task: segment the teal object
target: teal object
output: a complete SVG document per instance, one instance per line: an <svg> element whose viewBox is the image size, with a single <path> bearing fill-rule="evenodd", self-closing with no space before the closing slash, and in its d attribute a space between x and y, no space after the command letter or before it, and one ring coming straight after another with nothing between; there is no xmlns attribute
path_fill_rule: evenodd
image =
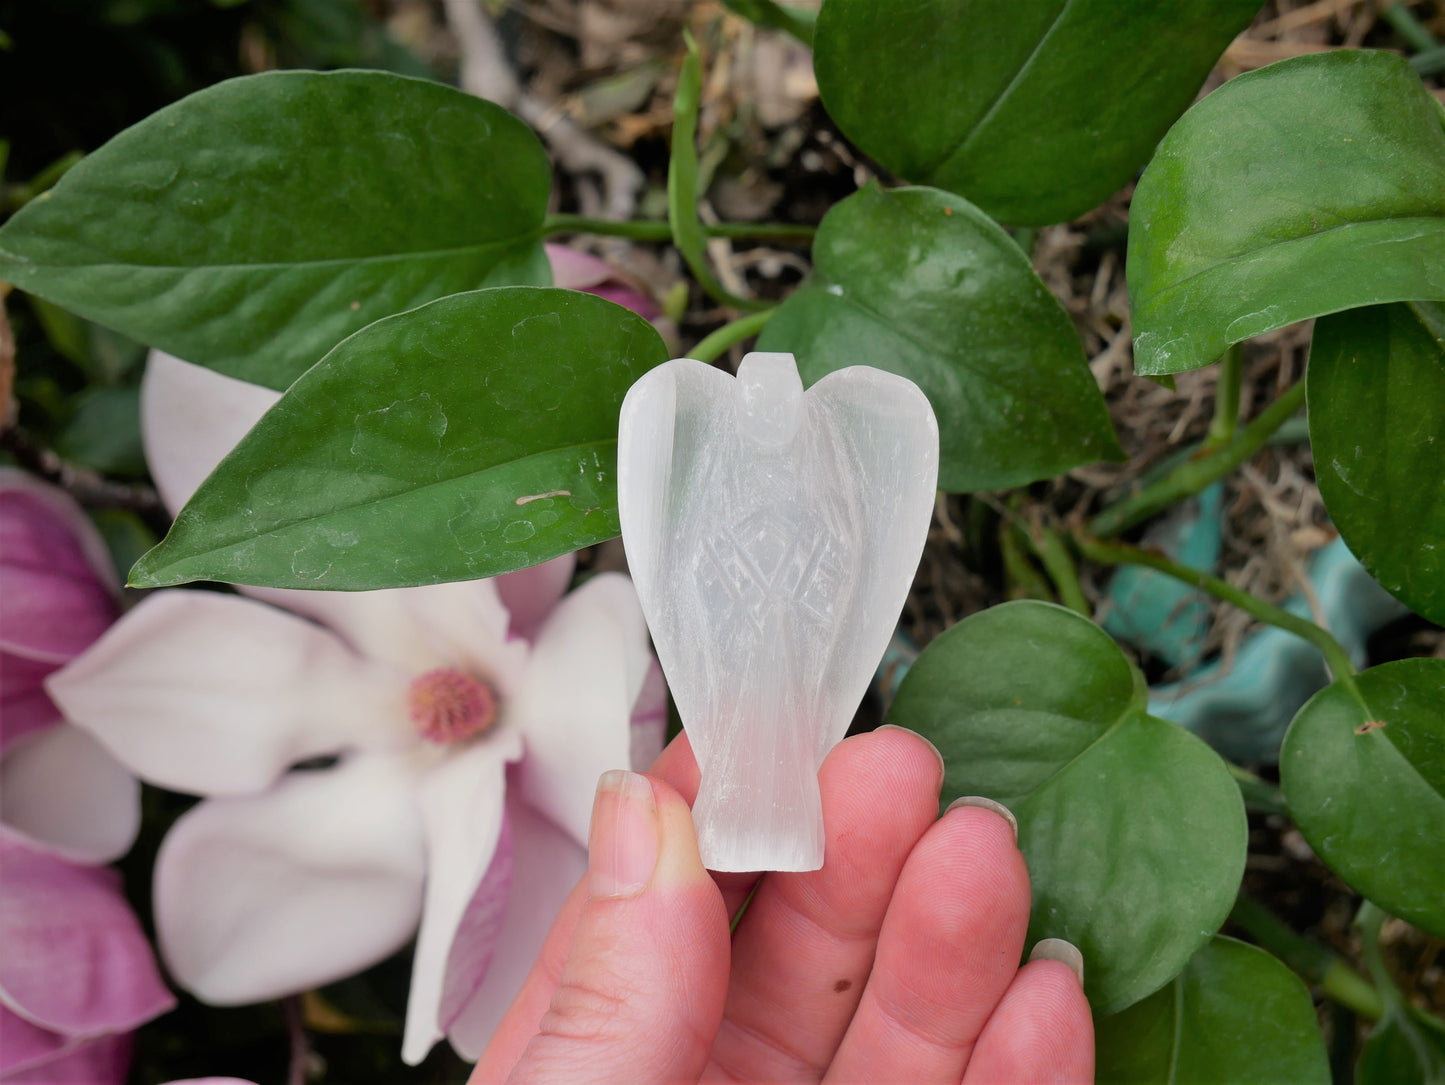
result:
<svg viewBox="0 0 1445 1085"><path fill-rule="evenodd" d="M1330 682L1322 656L1307 641L1271 626L1245 639L1227 671L1219 661L1199 667L1178 683L1150 687L1149 712L1175 722L1201 736L1227 758L1251 764L1276 763L1282 738L1293 716L1313 694ZM1307 572L1327 627L1358 667L1365 664L1367 640L1378 628L1409 612L1371 578L1341 540L1337 539L1312 555ZM1284 609L1306 618L1313 617L1303 594L1289 598Z"/></svg>
<svg viewBox="0 0 1445 1085"><path fill-rule="evenodd" d="M1109 581L1109 606L1102 622L1103 628L1119 640L1176 668L1199 656L1210 622L1209 601L1198 591L1156 570L1140 566L1121 566ZM1189 567L1212 570L1217 566L1222 546L1221 517L1223 486L1217 482L1149 528L1140 544L1163 551Z"/></svg>

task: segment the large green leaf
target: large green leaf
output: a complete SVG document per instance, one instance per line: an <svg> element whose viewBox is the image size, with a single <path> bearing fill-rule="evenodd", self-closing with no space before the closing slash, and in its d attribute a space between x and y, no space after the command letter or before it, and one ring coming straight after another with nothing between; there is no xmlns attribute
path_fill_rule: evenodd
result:
<svg viewBox="0 0 1445 1085"><path fill-rule="evenodd" d="M1220 53L1257 11L1260 0L1196 0L1186 5L1156 0L1130 4L1125 15L1113 0L984 0L961 5L957 0L828 0L819 17L815 35L815 63L822 100L841 128L860 147L898 175L960 193L1002 221L1037 225L1075 217L1107 198L1143 164L1171 122L1188 106Z"/></svg>
<svg viewBox="0 0 1445 1085"><path fill-rule="evenodd" d="M1217 935L1192 958L1183 972L1154 995L1119 1014L1096 1021L1097 1081L1102 1085L1314 1085L1329 1085L1330 1075L1326 1052L1309 992L1298 976L1263 950Z"/></svg>
<svg viewBox="0 0 1445 1085"><path fill-rule="evenodd" d="M1373 668L1355 677L1362 703L1337 681L1307 702L1292 721L1281 751L1280 767L1283 791L1298 828L1322 859L1353 887L1386 910L1436 935L1445 936L1445 660L1405 659Z"/></svg>
<svg viewBox="0 0 1445 1085"><path fill-rule="evenodd" d="M794 353L805 382L812 383L831 371L863 363L912 378L928 396L939 420L941 488L966 491L1017 486L1120 453L1107 412L1069 317L1036 276L1025 256L1001 228L964 199L935 189L907 188L889 191L872 185L832 207L820 225L813 249L814 275L779 307L760 336L759 349Z"/></svg>
<svg viewBox="0 0 1445 1085"><path fill-rule="evenodd" d="M1215 360L1229 345L1306 318L1382 302L1445 298L1445 114L1404 60L1389 53L1350 50L1294 58L1236 78L1191 108L1167 135L1138 185L1132 204L1127 269L1138 373L1158 375L1196 368Z"/></svg>
<svg viewBox="0 0 1445 1085"><path fill-rule="evenodd" d="M132 583L153 587L206 578L262 586L364 590L493 576L617 535L615 453L619 407L630 384L668 356L659 334L637 314L592 295L519 286L454 295L374 324L344 341L292 386L197 490L168 535L132 572Z"/></svg>
<svg viewBox="0 0 1445 1085"><path fill-rule="evenodd" d="M231 80L192 95L127 129L70 171L54 189L28 204L0 230L0 278L173 354L281 390L341 339L373 321L451 293L492 285L551 283L539 233L550 189L550 168L543 148L529 128L495 105L432 82L377 72L277 72Z"/></svg>
<svg viewBox="0 0 1445 1085"><path fill-rule="evenodd" d="M1434 622L1445 623L1445 410L1445 306L1418 302L1358 309L1320 319L1314 330L1307 376L1310 434L1318 483L1330 515L1351 550L1375 578L1404 603Z"/></svg>
<svg viewBox="0 0 1445 1085"><path fill-rule="evenodd" d="M1237 894L1247 848L1244 805L1225 765L1204 743L1176 726L1144 714L1145 685L1107 634L1074 612L1046 603L1023 601L997 606L956 624L926 649L902 683L887 719L928 736L943 752L947 766L942 799L981 794L1002 801L1015 813L1034 888L1029 938L1063 937L1077 945L1085 957L1089 999L1099 1014L1116 1012L1144 998L1174 977L1223 922Z"/></svg>

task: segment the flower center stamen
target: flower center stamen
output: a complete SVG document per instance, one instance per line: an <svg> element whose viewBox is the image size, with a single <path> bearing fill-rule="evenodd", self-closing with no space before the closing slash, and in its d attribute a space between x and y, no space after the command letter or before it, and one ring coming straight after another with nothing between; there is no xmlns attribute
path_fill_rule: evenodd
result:
<svg viewBox="0 0 1445 1085"><path fill-rule="evenodd" d="M411 682L407 698L409 715L421 735L432 743L445 744L463 741L488 732L498 720L498 700L490 685L454 668L439 668L422 674Z"/></svg>

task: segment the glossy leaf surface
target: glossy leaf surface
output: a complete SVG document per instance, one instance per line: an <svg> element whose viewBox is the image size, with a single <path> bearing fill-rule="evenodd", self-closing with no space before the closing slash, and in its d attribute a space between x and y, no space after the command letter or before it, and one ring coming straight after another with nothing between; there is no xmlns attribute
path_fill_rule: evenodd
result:
<svg viewBox="0 0 1445 1085"><path fill-rule="evenodd" d="M1096 1020L1097 1083L1148 1083L1152 1085L1276 1085L1328 1085L1331 1074L1309 991L1291 970L1260 948L1216 935L1190 961L1183 972L1149 998L1116 1015Z"/></svg>
<svg viewBox="0 0 1445 1085"><path fill-rule="evenodd" d="M962 194L995 217L1010 223L1036 225L1072 218L1105 200L1141 167L1170 124L1189 105L1220 53L1260 7L1257 0L1200 0L1184 5L1153 0L1129 5L1127 18L1111 0L988 0L961 5L954 0L879 3L874 0L829 0L820 13L815 35L815 60L821 96L830 114L852 141L899 176Z"/></svg>
<svg viewBox="0 0 1445 1085"><path fill-rule="evenodd" d="M152 587L205 578L263 586L361 590L486 577L542 561L618 534L615 465L618 411L625 392L642 373L667 359L666 347L651 325L626 309L591 295L554 289L501 288L456 295L381 321L348 338L292 386L206 480L178 516L170 535L132 571L133 583Z"/></svg>
<svg viewBox="0 0 1445 1085"><path fill-rule="evenodd" d="M1281 750L1280 770L1284 794L1298 827L1323 861L1357 890L1384 909L1436 935L1445 936L1445 863L1441 862L1445 830L1445 660L1405 659L1380 665L1356 676L1362 704L1337 682L1310 699L1293 720Z"/></svg>
<svg viewBox="0 0 1445 1085"><path fill-rule="evenodd" d="M1331 517L1351 551L1384 587L1415 611L1437 623L1445 622L1445 387L1445 305L1419 302L1364 308L1322 318L1314 329L1307 375L1310 435L1318 484Z"/></svg>
<svg viewBox="0 0 1445 1085"><path fill-rule="evenodd" d="M910 188L887 191L872 185L832 207L820 226L813 249L814 274L779 307L760 335L759 350L794 353L806 384L838 369L862 363L911 378L929 396L939 423L941 446L939 484L944 490L967 491L1017 486L1120 453L1108 415L1070 319L1033 271L1026 257L1000 227L962 198L934 189Z"/></svg>
<svg viewBox="0 0 1445 1085"><path fill-rule="evenodd" d="M1114 1013L1144 998L1174 977L1224 920L1235 898L1245 862L1246 829L1243 805L1225 765L1204 743L1176 726L1144 714L1145 690L1141 680L1108 635L1078 614L1050 604L1022 600L967 617L927 647L901 685L887 719L928 736L943 752L947 766L942 799L981 794L1004 802L1016 814L1034 890L1029 940L1062 936L1082 949L1089 999L1098 1014Z"/></svg>
<svg viewBox="0 0 1445 1085"><path fill-rule="evenodd" d="M1137 372L1154 375L1181 372L1213 362L1229 345L1306 318L1382 302L1445 298L1445 114L1404 59L1382 52L1345 50L1293 58L1236 78L1198 103L1170 130L1140 181L1133 199L1127 264Z"/></svg>
<svg viewBox="0 0 1445 1085"><path fill-rule="evenodd" d="M534 133L499 107L437 83L377 72L277 72L231 80L192 95L125 130L69 172L51 192L25 206L0 231L0 278L153 346L248 381L282 390L345 336L376 320L451 293L504 284L548 285L552 281L539 236L550 187L550 165Z"/></svg>

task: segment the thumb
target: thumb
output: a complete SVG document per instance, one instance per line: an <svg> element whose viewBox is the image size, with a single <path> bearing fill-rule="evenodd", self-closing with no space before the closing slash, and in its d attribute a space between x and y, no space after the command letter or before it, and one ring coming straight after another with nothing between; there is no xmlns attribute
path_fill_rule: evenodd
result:
<svg viewBox="0 0 1445 1085"><path fill-rule="evenodd" d="M669 786L636 773L612 771L601 777L593 809L589 843L588 899L583 906L557 992L508 1081L533 1085L596 1082L654 1083L698 1080L722 1018L730 964L729 925L721 894L700 861L690 811L680 795Z"/></svg>

